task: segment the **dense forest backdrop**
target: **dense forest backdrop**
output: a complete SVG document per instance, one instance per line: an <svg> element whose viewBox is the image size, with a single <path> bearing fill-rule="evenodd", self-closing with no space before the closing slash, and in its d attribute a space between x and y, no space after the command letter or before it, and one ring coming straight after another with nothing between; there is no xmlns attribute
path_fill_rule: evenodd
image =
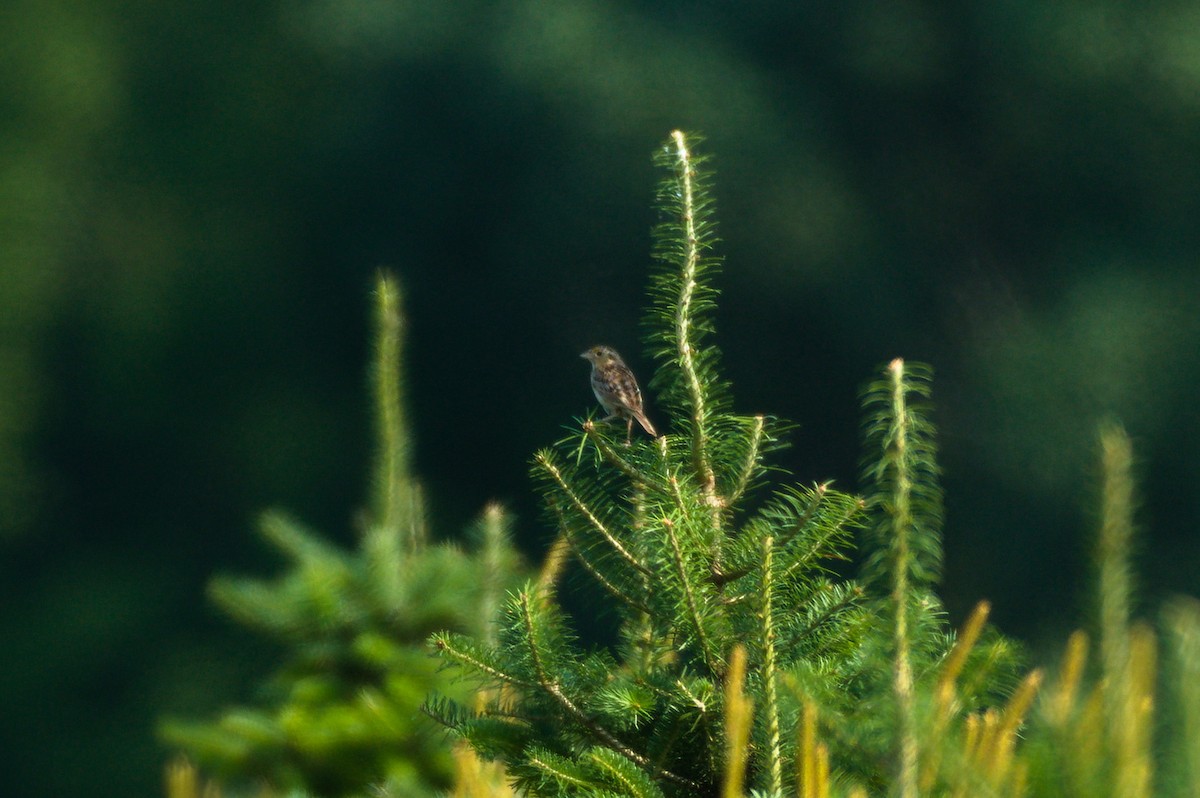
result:
<svg viewBox="0 0 1200 798"><path fill-rule="evenodd" d="M269 573L276 563L252 533L256 512L277 505L349 545L365 488L371 437L365 377L371 275L384 265L402 277L409 312L408 373L418 455L441 535L453 535L492 498L516 511L521 546L536 561L548 542L527 478L528 456L593 404L580 350L604 341L648 371L638 335L654 221L652 149L675 127L702 132L714 161L725 270L718 329L741 412L772 412L800 422L786 462L802 481L830 478L853 490L859 447L857 390L879 364L897 355L933 363L947 498L945 598L954 620L985 596L1000 627L1032 644L1083 623L1096 422L1115 414L1134 437L1143 489L1142 601L1200 589L1200 412L1200 8L1188 2L759 2L404 2L400 0L248 0L209 2L12 0L0 12L0 701L7 796L155 795L167 753L153 738L161 714L209 714L225 701L249 699L274 652L217 615L203 595L214 572Z"/></svg>

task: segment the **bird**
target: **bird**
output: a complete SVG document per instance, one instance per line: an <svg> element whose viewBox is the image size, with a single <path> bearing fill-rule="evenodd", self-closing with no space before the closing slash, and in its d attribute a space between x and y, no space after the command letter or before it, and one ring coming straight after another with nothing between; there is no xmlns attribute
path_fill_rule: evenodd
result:
<svg viewBox="0 0 1200 798"><path fill-rule="evenodd" d="M644 412L642 396L635 376L616 351L606 345L596 345L579 355L591 363L591 386L598 401L609 415L604 421L620 418L627 419L627 442L631 439L633 421L637 421L642 428L653 437L659 437Z"/></svg>

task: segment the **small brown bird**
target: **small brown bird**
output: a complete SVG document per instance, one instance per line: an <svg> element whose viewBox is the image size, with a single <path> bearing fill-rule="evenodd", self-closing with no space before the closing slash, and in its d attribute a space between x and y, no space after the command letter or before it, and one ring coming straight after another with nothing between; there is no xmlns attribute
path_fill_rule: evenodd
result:
<svg viewBox="0 0 1200 798"><path fill-rule="evenodd" d="M637 421L645 431L656 438L656 432L644 413L642 396L634 375L615 350L607 346L599 345L586 350L581 356L592 364L591 385L597 399L609 416L603 420L607 421L616 418L628 419L627 432L627 441L631 438L633 420Z"/></svg>

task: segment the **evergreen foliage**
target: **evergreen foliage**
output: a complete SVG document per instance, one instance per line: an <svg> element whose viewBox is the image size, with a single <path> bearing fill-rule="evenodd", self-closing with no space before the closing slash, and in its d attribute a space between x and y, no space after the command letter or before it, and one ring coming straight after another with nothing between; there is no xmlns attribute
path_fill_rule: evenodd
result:
<svg viewBox="0 0 1200 798"><path fill-rule="evenodd" d="M509 539L509 519L498 505L489 506L471 531L472 551L429 542L420 488L411 468L411 435L405 419L401 371L403 335L398 286L393 278L379 275L376 296L376 356L372 371L378 440L372 496L358 548L347 552L278 511L264 514L259 531L287 560L287 569L273 580L224 576L211 582L211 598L231 617L280 641L286 648L285 664L265 688L262 705L228 710L213 722L169 721L162 726L163 739L186 750L235 790L239 784L262 784L325 796L377 795L426 796L450 785L454 763L438 729L417 711L429 690L447 687L422 646L434 630L455 629L488 639L493 612L518 566Z"/></svg>
<svg viewBox="0 0 1200 798"><path fill-rule="evenodd" d="M533 473L557 535L540 576L497 603L513 565L499 508L489 508L479 526L479 554L428 545L418 486L413 480L399 382L400 329L392 283L381 281L376 382L380 440L371 516L359 551L345 553L276 513L264 518L263 533L295 563L275 582L227 578L214 583L213 595L233 616L288 641L291 662L275 682L284 700L273 710L234 710L214 724L169 724L166 732L210 764L244 776L263 774L283 788L329 795L358 794L370 780L376 795L428 795L453 761L453 798L532 796L745 798L898 796L1115 798L1200 797L1200 605L1189 599L1174 600L1163 613L1164 645L1149 624L1134 620L1131 551L1135 535L1132 442L1118 425L1102 427L1097 564L1097 655L1089 662L1090 637L1077 631L1049 679L1037 668L1018 678L1015 646L987 626L988 604L980 603L956 635L950 632L935 590L941 567L942 501L930 404L931 370L896 358L864 390L866 445L862 498L823 485L772 484L770 460L788 426L775 418L738 415L712 339L717 259L706 176L685 135L675 132L657 159L665 170L647 334L658 369L651 383L671 417L667 435L633 441L590 418L534 458ZM584 649L554 595L567 556L611 599L618 640L612 648ZM168 798L219 797L188 763L176 762L167 771ZM439 625L432 644L448 668L479 689L455 693L413 646L414 640ZM463 739L451 752L438 734L412 733L415 701L433 686L423 709ZM861 531L860 579L843 576L853 539Z"/></svg>
<svg viewBox="0 0 1200 798"><path fill-rule="evenodd" d="M1031 794L1049 796L1195 796L1200 794L1200 696L1197 688L1200 663L1200 611L1193 599L1173 600L1164 614L1166 668L1159 670L1160 645L1151 624L1134 619L1132 608L1133 583L1129 554L1134 534L1134 492L1132 443L1123 428L1107 422L1100 432L1101 489L1098 502L1100 509L1096 546L1098 642L1093 678L1088 680L1090 637L1078 631L1068 641L1058 673L1031 724L1029 744L1023 753Z"/></svg>
<svg viewBox="0 0 1200 798"><path fill-rule="evenodd" d="M742 789L741 780L725 778L728 757L762 795L780 795L800 788L805 759L796 734L806 716L811 738L818 716L829 740L825 755L846 783L879 789L892 780L895 740L906 739L904 779L917 783L915 749L933 742L918 737L916 684L928 695L954 662L956 684L954 714L982 705L1011 659L1010 647L996 635L955 659L939 606L930 593L940 559L940 504L930 427L906 396L928 392L921 370L911 368L869 389L870 438L879 449L868 470L873 490L866 501L823 484L769 486L770 459L788 426L773 417L737 415L712 337L717 262L708 178L685 135L676 131L656 158L667 174L658 194L663 220L656 230L656 261L646 328L658 369L650 383L671 417L667 435L626 445L618 434L590 419L534 459L533 472L551 519L577 562L612 599L619 640L612 650L583 650L551 591L531 584L509 597L494 645L462 633L439 633L432 642L448 664L486 690L488 701L475 709L439 696L426 709L487 757L502 758L515 782L534 796L731 796ZM838 575L831 565L848 558L855 531L866 525L876 539L863 584ZM732 716L747 717L754 707L750 728L726 726ZM906 611L880 615L877 605L898 602ZM894 587L869 596L867 588L885 582ZM745 674L744 695L729 686Z"/></svg>

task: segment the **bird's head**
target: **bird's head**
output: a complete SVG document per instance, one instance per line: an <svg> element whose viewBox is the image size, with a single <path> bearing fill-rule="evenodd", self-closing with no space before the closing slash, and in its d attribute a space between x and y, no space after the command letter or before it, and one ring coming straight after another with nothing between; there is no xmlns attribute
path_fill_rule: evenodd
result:
<svg viewBox="0 0 1200 798"><path fill-rule="evenodd" d="M596 366L604 366L616 362L620 362L620 357L612 348L604 345L598 345L590 348L581 354L580 356Z"/></svg>

